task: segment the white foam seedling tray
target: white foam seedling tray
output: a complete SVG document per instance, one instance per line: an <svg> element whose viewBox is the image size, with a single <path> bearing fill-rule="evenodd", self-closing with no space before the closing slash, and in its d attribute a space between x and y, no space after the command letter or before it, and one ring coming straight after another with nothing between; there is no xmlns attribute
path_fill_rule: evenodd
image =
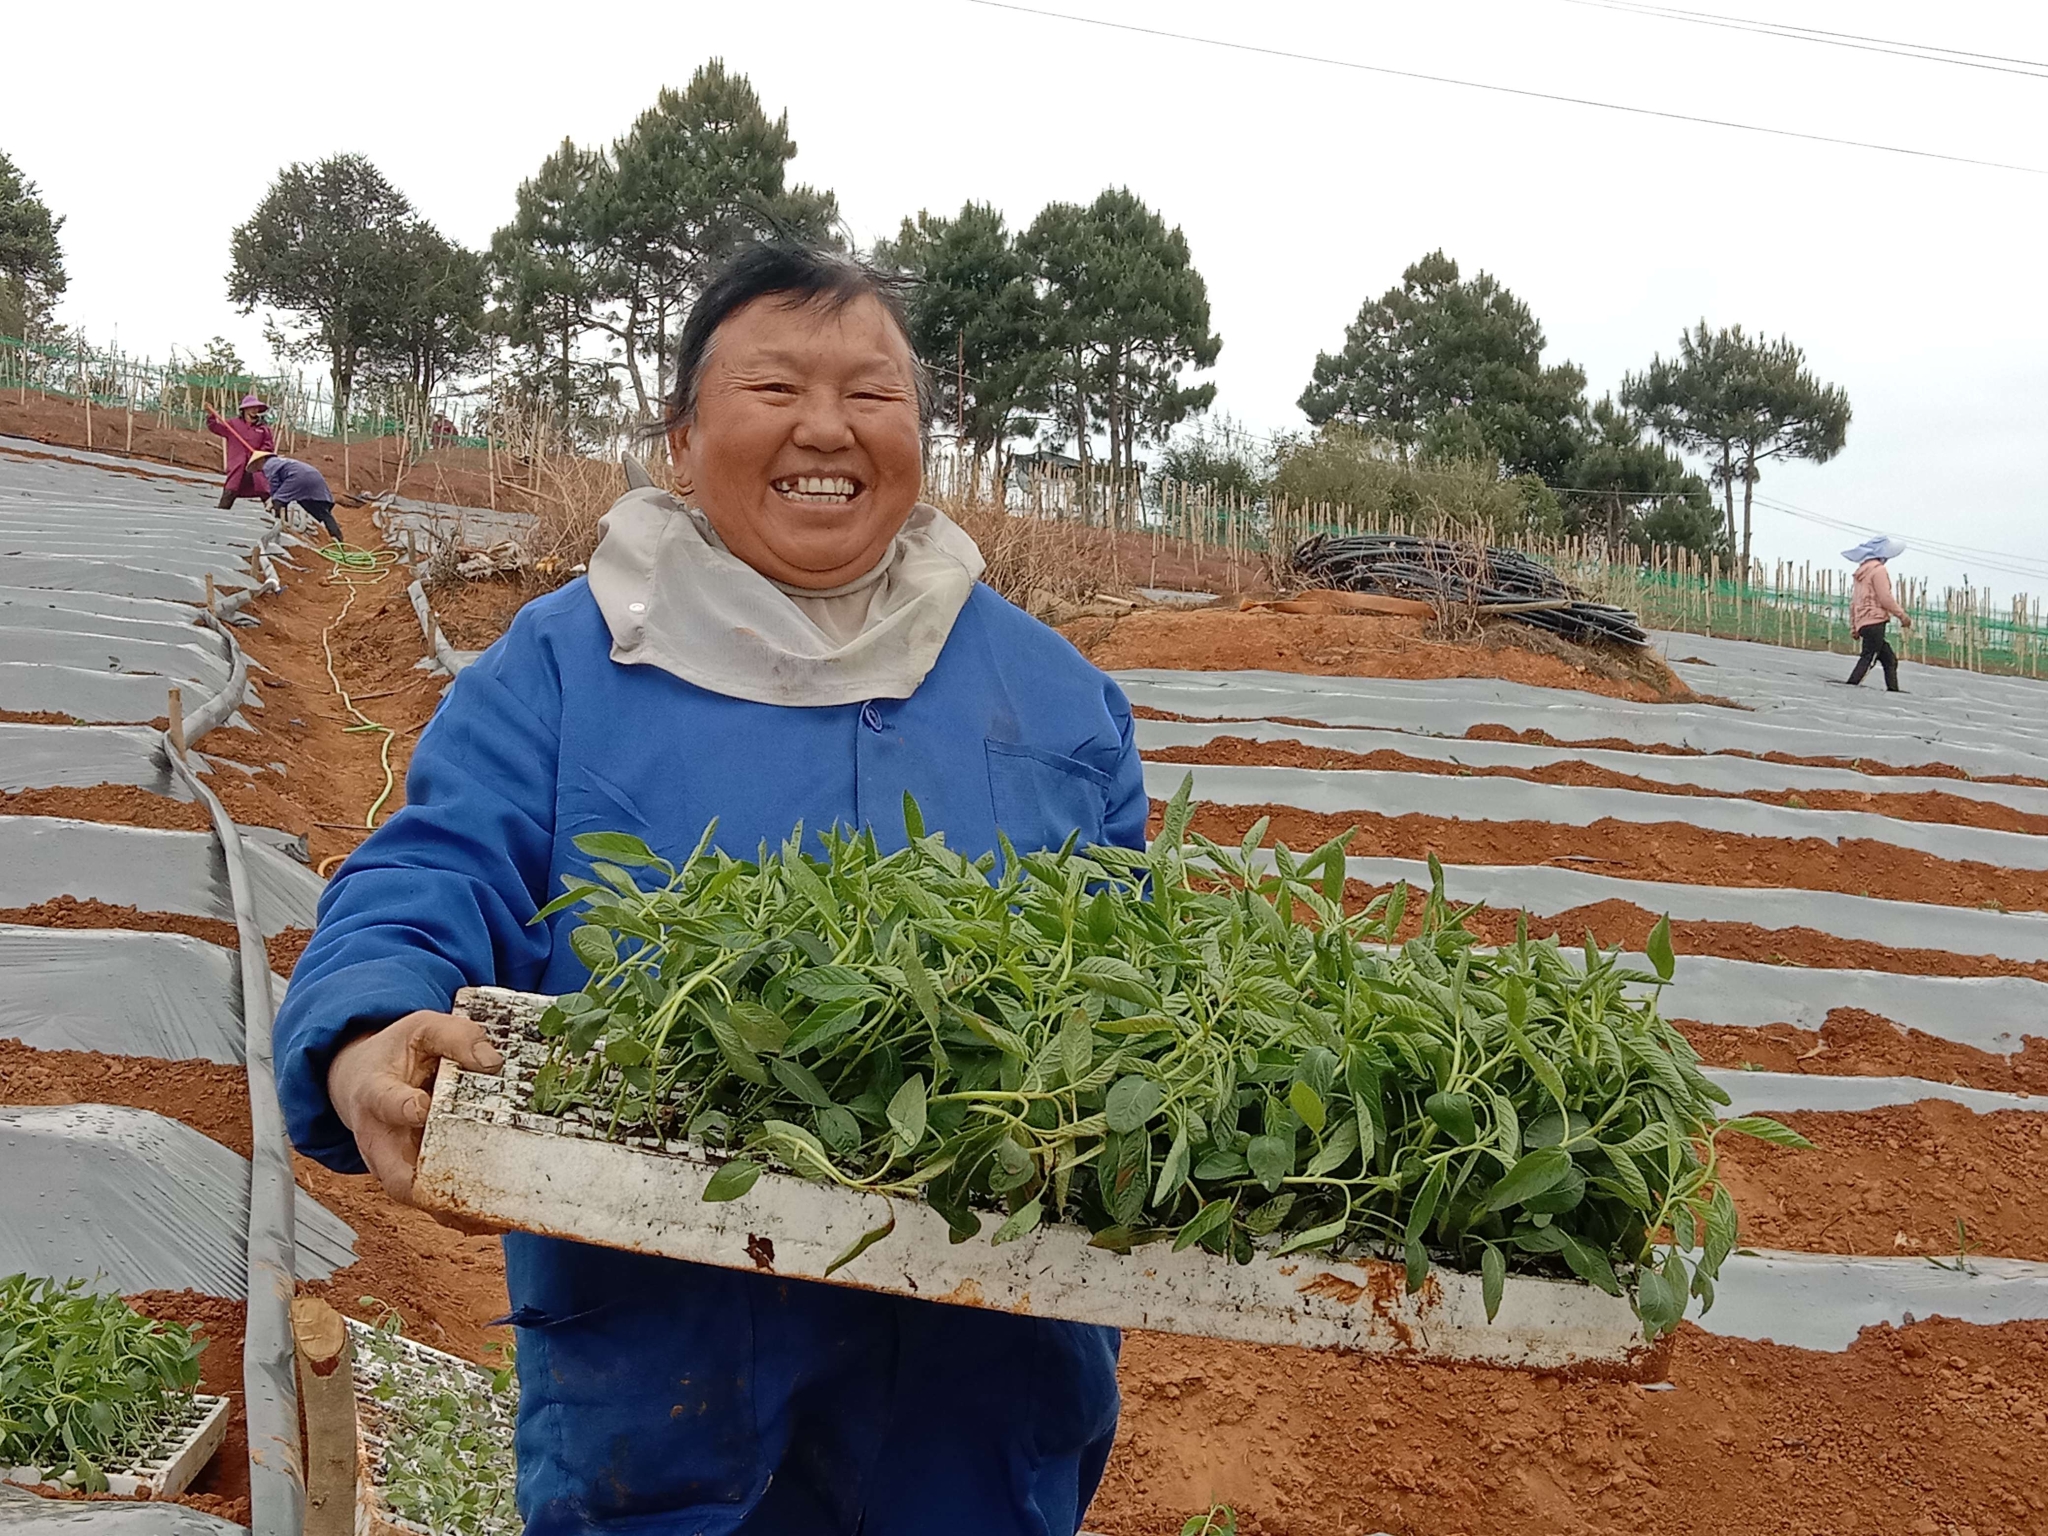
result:
<svg viewBox="0 0 2048 1536"><path fill-rule="evenodd" d="M413 1536L437 1536L427 1526L395 1514L388 1506L383 1479L385 1435L383 1405L374 1392L387 1375L395 1377L399 1390L455 1375L473 1387L488 1387L492 1372L454 1355L424 1345L402 1335L385 1334L351 1318L345 1322L352 1341L352 1370L357 1406L357 1488L354 1527L357 1536L391 1536L394 1532ZM376 1348L395 1348L401 1362L389 1365L371 1352ZM516 1525L508 1521L502 1528L503 1536L516 1536ZM511 1432L509 1407L504 1441L509 1445Z"/></svg>
<svg viewBox="0 0 2048 1536"><path fill-rule="evenodd" d="M159 1447L127 1468L107 1472L108 1493L126 1497L170 1498L184 1491L205 1467L223 1442L229 1425L230 1405L228 1398L195 1394L191 1399L191 1410L182 1426L167 1431ZM0 1479L34 1489L75 1491L46 1469L37 1467L0 1468Z"/></svg>
<svg viewBox="0 0 2048 1536"><path fill-rule="evenodd" d="M1636 1365L1648 1352L1630 1303L1579 1283L1510 1277L1495 1321L1487 1322L1480 1277L1434 1268L1418 1293L1407 1293L1402 1267L1382 1262L1347 1263L1300 1255L1238 1264L1195 1248L1175 1254L1156 1244L1122 1255L1090 1246L1087 1230L1063 1223L998 1248L981 1238L953 1244L945 1218L919 1201L879 1197L769 1171L738 1201L706 1203L701 1192L722 1161L682 1147L606 1142L591 1128L522 1110L524 1079L542 1058L535 1022L552 998L478 987L458 994L457 1005L484 1026L508 1058L502 1074L474 1074L441 1062L414 1186L414 1199L428 1209L523 1230L699 1263L823 1281L828 1266L865 1234L893 1220L895 1230L828 1278L832 1283L1027 1315L1265 1344L1282 1344L1538 1369Z"/></svg>

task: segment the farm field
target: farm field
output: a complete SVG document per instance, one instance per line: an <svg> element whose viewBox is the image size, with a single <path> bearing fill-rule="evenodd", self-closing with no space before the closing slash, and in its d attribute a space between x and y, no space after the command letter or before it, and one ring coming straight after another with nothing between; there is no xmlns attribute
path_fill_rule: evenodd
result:
<svg viewBox="0 0 2048 1536"><path fill-rule="evenodd" d="M1310 1536L1584 1532L2048 1532L2048 1220L2036 1195L2048 1170L2048 1115L2025 1099L2048 1085L2048 694L2040 684L1914 667L1899 698L1835 685L1837 657L1673 636L1675 690L1580 673L1570 658L1428 642L1388 620L1150 613L1120 625L1114 662L1135 706L1155 809L1191 771L1206 833L1235 842L1261 814L1295 848L1356 826L1346 897L1359 903L1441 860L1453 900L1487 903L1472 926L1499 942L1526 908L1531 931L1639 951L1667 912L1682 956L1665 1005L1743 1108L1783 1116L1815 1150L1730 1145L1730 1176L1756 1258L1731 1260L1716 1308L1678 1332L1658 1383L1563 1379L1132 1334L1124 1345L1124 1427L1089 1527L1105 1536L1163 1536L1214 1499L1234 1505L1243 1531ZM198 743L263 895L262 942L280 986L305 939L321 868L352 847L446 680L414 666L427 649L399 576L336 581L310 548L271 544L281 590L257 593L258 518L213 511L210 481L0 441L0 653L0 931L0 1117L75 1105L141 1112L186 1128L230 1160L258 1150L242 1058L241 931L208 844L213 823L154 748L167 683L181 682L187 711L231 682L235 661L213 631L192 626L205 579L253 594L231 644L251 663L249 700ZM366 1322L395 1307L416 1339L485 1362L506 1304L497 1247L390 1204L373 1185L296 1159L301 1287ZM117 1285L146 1313L203 1327L202 1386L236 1403L236 1429L185 1504L235 1524L250 1519L242 1356L246 1196L213 1215L209 1251ZM103 553L66 548L56 523L98 520ZM377 544L368 513L342 511L352 539ZM1301 661L1341 650L1345 673Z"/></svg>

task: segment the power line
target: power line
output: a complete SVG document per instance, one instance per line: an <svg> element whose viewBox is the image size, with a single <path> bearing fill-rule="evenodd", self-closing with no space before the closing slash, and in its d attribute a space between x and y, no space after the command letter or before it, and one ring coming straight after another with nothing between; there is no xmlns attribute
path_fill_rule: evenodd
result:
<svg viewBox="0 0 2048 1536"><path fill-rule="evenodd" d="M967 0L973 5L1140 35L1392 77L1640 116L1942 162L2048 177L2048 168L1989 160L1901 146L1642 107L1394 68L1030 7L1003 0Z"/></svg>
<svg viewBox="0 0 2048 1536"><path fill-rule="evenodd" d="M1776 37L1813 44L2040 79L2048 79L2048 62L1952 49L1906 41L1803 27L1790 24L1620 0L1564 0L1564 3L1649 18Z"/></svg>
<svg viewBox="0 0 2048 1536"><path fill-rule="evenodd" d="M2048 563L2034 561L2029 557L1915 536L1908 546L1960 564L1968 564L2037 581L2048 580ZM1756 505L1806 522L1843 532L1869 535L1887 531L1802 508L1759 495L1754 497Z"/></svg>

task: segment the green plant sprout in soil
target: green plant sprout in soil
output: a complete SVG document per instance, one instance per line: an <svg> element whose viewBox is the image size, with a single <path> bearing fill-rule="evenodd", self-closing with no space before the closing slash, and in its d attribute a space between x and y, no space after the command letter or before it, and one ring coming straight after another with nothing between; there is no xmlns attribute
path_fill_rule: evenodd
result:
<svg viewBox="0 0 2048 1536"><path fill-rule="evenodd" d="M0 1278L0 1475L13 1468L41 1468L46 1480L83 1492L106 1492L108 1472L124 1472L166 1449L168 1441L197 1425L200 1411L193 1398L200 1380L198 1357L206 1345L183 1326L153 1320L134 1312L119 1297L88 1292L82 1280L63 1282L19 1274Z"/></svg>
<svg viewBox="0 0 2048 1536"><path fill-rule="evenodd" d="M389 1310L375 1328L351 1325L358 1357L358 1384L367 1399L366 1423L380 1443L375 1478L388 1514L434 1536L513 1536L522 1527L516 1508L516 1463L513 1445L518 1396L509 1360L499 1371L482 1370L414 1345L404 1337L402 1317Z"/></svg>
<svg viewBox="0 0 2048 1536"><path fill-rule="evenodd" d="M804 832L746 862L711 849L712 827L679 867L624 833L579 836L593 869L534 919L581 905L569 942L591 979L541 1015L547 1057L532 1080L530 1108L618 1138L694 1144L725 1158L704 1198L739 1198L767 1164L867 1193L925 1198L964 1242L997 1210L997 1245L1052 1221L1079 1222L1113 1251L1161 1241L1250 1262L1255 1252L1392 1257L1419 1289L1433 1261L1481 1273L1490 1317L1509 1272L1575 1276L1634 1302L1650 1339L1675 1328L1692 1296L1710 1306L1719 1265L1738 1243L1737 1211L1717 1175L1716 1136L1730 1130L1802 1147L1797 1134L1763 1117L1717 1118L1726 1099L1654 1002L1674 966L1667 923L1648 945L1656 974L1627 970L1591 942L1572 960L1551 940L1482 950L1444 899L1439 868L1418 936L1397 945L1407 888L1346 914L1342 837L1301 858L1278 846L1262 868L1263 819L1235 850L1192 835L1186 782L1148 851L1103 847L966 859L930 835L906 796L907 847L884 855L871 833L821 835L822 858L802 852ZM885 1225L854 1244L834 1268L889 1234Z"/></svg>

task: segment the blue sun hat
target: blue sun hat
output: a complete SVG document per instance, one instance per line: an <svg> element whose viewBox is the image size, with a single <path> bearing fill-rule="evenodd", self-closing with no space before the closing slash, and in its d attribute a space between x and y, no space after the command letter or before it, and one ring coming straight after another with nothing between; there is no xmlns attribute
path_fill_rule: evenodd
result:
<svg viewBox="0 0 2048 1536"><path fill-rule="evenodd" d="M1843 557L1854 565L1873 558L1883 561L1888 561L1904 553L1907 546L1902 542L1889 536L1875 535L1856 546L1842 552Z"/></svg>

